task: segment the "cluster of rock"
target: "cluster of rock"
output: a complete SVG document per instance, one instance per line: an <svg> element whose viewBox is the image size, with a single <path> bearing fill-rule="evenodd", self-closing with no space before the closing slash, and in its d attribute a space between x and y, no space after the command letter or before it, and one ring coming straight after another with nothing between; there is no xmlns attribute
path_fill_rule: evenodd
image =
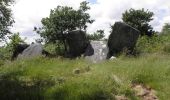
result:
<svg viewBox="0 0 170 100"><path fill-rule="evenodd" d="M122 52L125 48L126 49L130 52L133 52L133 50L135 46L140 33L138 30L130 26L125 23L120 22L116 22L114 26L112 27L112 31L109 37L108 41L89 41L86 36L85 33L86 32L79 31L75 31L68 33L70 38L68 42L70 48L69 50L73 57L77 57L83 54L85 57L87 59L93 62L99 62L107 59L114 58L116 58L112 56L114 56L118 53Z"/></svg>
<svg viewBox="0 0 170 100"><path fill-rule="evenodd" d="M129 51L133 51L134 48L140 33L138 30L124 23L120 22L116 22L114 26L112 27L112 31L109 37L108 42L106 41L90 41L88 40L85 32L83 31L77 30L68 32L67 37L66 35L66 40L69 48L69 52L68 53L69 57L75 58L80 56L84 54L85 58L93 62L98 62L106 59L110 59L111 57L120 52L125 48L129 50ZM31 46L26 45L22 45L17 48L19 49L15 51L13 57L14 58L19 54L20 54L19 56L20 58L37 56L39 55L43 55L44 50L43 49L41 44L40 43L36 43L34 44L29 45Z"/></svg>

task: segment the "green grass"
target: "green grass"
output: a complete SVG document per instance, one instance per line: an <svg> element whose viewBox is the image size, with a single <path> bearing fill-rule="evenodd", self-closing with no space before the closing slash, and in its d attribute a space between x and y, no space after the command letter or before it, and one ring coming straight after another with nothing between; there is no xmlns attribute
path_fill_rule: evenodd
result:
<svg viewBox="0 0 170 100"><path fill-rule="evenodd" d="M71 60L59 58L57 59L40 57L32 59L19 60L14 62L7 62L4 66L0 67L0 99L3 100L115 100L114 96L123 94L131 100L136 100L140 99L134 96L134 92L131 88L131 83L141 83L149 86L157 91L157 94L160 100L167 100L167 98L170 98L170 86L169 88L170 80L170 55L164 54L156 53L154 54L149 54L134 58L135 57L121 57L115 60L108 61L97 64L92 64L87 62L82 59L75 60ZM80 74L75 74L73 70L78 69L80 70Z"/></svg>

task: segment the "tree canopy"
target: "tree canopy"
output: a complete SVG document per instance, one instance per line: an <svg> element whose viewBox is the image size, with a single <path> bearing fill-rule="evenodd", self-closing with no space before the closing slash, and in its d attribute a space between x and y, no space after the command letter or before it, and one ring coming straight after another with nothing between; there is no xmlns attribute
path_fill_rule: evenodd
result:
<svg viewBox="0 0 170 100"><path fill-rule="evenodd" d="M104 30L98 30L92 34L88 34L87 36L89 40L100 40L104 38L105 37Z"/></svg>
<svg viewBox="0 0 170 100"><path fill-rule="evenodd" d="M146 35L150 36L154 33L153 29L151 25L149 25L149 22L153 20L153 17L154 13L149 11L150 10L144 10L144 8L137 10L131 8L130 10L127 10L122 14L122 18L123 22L124 22L139 30L141 33L141 35Z"/></svg>
<svg viewBox="0 0 170 100"><path fill-rule="evenodd" d="M9 7L14 1L12 0L0 0L0 41L4 39L5 35L9 34L10 33L9 29L9 25L10 27L14 21L12 17L11 10Z"/></svg>
<svg viewBox="0 0 170 100"><path fill-rule="evenodd" d="M72 7L64 6L56 6L58 7L52 10L51 11L49 17L43 18L41 22L42 22L42 28L37 29L35 26L35 30L40 34L40 36L44 38L46 42L59 43L64 45L65 51L67 51L67 49L66 36L69 31L72 31L78 29L78 30L82 30L86 31L87 25L89 22L90 24L94 22L94 20L92 20L91 21L90 16L86 11L90 9L90 7L88 5L89 3L85 1L84 1L82 2L81 2L78 10L73 9Z"/></svg>
<svg viewBox="0 0 170 100"><path fill-rule="evenodd" d="M8 46L11 46L12 48L12 50L14 50L18 44L23 43L25 43L23 39L21 38L19 33L15 33L9 37L10 41L8 44Z"/></svg>
<svg viewBox="0 0 170 100"><path fill-rule="evenodd" d="M85 12L91 8L88 6L88 2L84 1L85 2L80 3L80 6L78 10L73 9L72 7L64 6L59 6L53 10L51 10L49 17L43 18L42 21L43 26L38 32L42 38L43 37L47 42L54 42L54 44L57 40L61 41L64 41L65 35L69 31L71 31L77 29L82 30L86 30L87 26L87 23L93 23L94 20L91 20L90 17L90 15ZM37 30L37 28L34 29Z"/></svg>

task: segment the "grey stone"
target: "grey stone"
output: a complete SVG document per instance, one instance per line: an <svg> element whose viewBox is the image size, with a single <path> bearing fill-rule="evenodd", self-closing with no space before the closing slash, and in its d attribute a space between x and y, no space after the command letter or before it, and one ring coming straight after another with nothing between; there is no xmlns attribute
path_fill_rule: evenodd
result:
<svg viewBox="0 0 170 100"><path fill-rule="evenodd" d="M86 50L84 54L84 56L92 56L94 54L94 50L91 44L91 42L86 49Z"/></svg>
<svg viewBox="0 0 170 100"><path fill-rule="evenodd" d="M27 44L18 44L15 48L13 52L13 54L11 58L11 60L15 60L18 56L20 54L28 47L30 46Z"/></svg>
<svg viewBox="0 0 170 100"><path fill-rule="evenodd" d="M74 58L75 57L82 56L80 55L84 54L87 47L89 43L89 41L86 36L86 33L84 31L76 30L74 31L72 31L68 32L67 37L67 41L69 48L69 55Z"/></svg>
<svg viewBox="0 0 170 100"><path fill-rule="evenodd" d="M32 57L41 56L43 51L43 47L42 44L38 43L34 43L36 44L32 44L22 52L23 53L19 55L18 58L27 58Z"/></svg>
<svg viewBox="0 0 170 100"><path fill-rule="evenodd" d="M73 73L76 74L80 74L81 70L78 68L77 68L73 70Z"/></svg>
<svg viewBox="0 0 170 100"><path fill-rule="evenodd" d="M130 52L132 52L136 44L138 38L140 34L140 33L141 32L136 29L130 26L125 23L121 22L117 22L113 25L115 26L112 26L112 31L109 37L108 43L109 51L107 59L108 58L109 58L114 55L118 53L119 53L125 49L126 49Z"/></svg>
<svg viewBox="0 0 170 100"><path fill-rule="evenodd" d="M90 44L90 46L87 46L90 48L87 48L85 54L83 54L87 57L84 57L88 60L93 62L94 63L100 62L106 60L106 58L108 53L108 49L106 41L91 41ZM92 53L93 51L93 55Z"/></svg>

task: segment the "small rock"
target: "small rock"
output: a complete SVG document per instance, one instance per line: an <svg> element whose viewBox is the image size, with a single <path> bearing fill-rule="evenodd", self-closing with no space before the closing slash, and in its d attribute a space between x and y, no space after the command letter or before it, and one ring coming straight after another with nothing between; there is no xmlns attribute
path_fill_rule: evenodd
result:
<svg viewBox="0 0 170 100"><path fill-rule="evenodd" d="M134 91L135 89L136 95L137 96L142 98L142 100L159 100L157 96L156 95L156 91L155 91L149 87L147 87L149 86L145 87L141 85L134 85L133 87Z"/></svg>
<svg viewBox="0 0 170 100"><path fill-rule="evenodd" d="M80 74L81 70L77 68L78 69L74 69L73 72L75 74Z"/></svg>
<svg viewBox="0 0 170 100"><path fill-rule="evenodd" d="M136 85L138 86L135 86L134 90L135 90L137 94L135 95L140 96L144 96L150 93L149 92L149 91L145 89L140 85Z"/></svg>
<svg viewBox="0 0 170 100"><path fill-rule="evenodd" d="M113 56L109 59L112 60L117 58Z"/></svg>

